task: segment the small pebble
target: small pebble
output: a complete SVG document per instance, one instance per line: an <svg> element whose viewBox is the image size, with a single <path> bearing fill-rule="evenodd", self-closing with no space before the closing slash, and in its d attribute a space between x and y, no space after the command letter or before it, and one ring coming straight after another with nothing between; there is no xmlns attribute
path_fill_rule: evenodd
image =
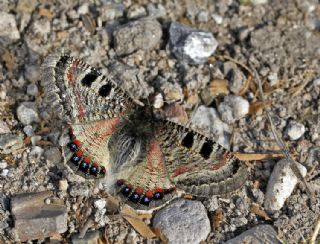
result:
<svg viewBox="0 0 320 244"><path fill-rule="evenodd" d="M29 84L27 88L27 94L31 95L32 96L37 96L39 92L38 88L35 84L31 83L33 84Z"/></svg>
<svg viewBox="0 0 320 244"><path fill-rule="evenodd" d="M173 202L169 205L161 209L155 216L152 224L154 228L159 228L164 236L168 239L169 243L184 243L197 244L203 241L205 241L211 229L209 220L207 214L206 210L202 203L198 201L193 201L180 199Z"/></svg>
<svg viewBox="0 0 320 244"><path fill-rule="evenodd" d="M199 64L206 62L209 56L213 54L217 48L218 44L212 33L203 31L180 24L176 22L172 22L170 26L169 33L169 47L172 53L180 60L192 63Z"/></svg>
<svg viewBox="0 0 320 244"><path fill-rule="evenodd" d="M161 108L164 104L163 97L161 93L158 93L155 97L153 106L154 106L155 109L157 109Z"/></svg>
<svg viewBox="0 0 320 244"><path fill-rule="evenodd" d="M319 86L320 88L320 78L318 78L314 80L313 83L314 86Z"/></svg>
<svg viewBox="0 0 320 244"><path fill-rule="evenodd" d="M94 201L94 205L96 209L97 208L99 210L101 210L105 208L106 206L106 201L103 199L98 199Z"/></svg>
<svg viewBox="0 0 320 244"><path fill-rule="evenodd" d="M16 40L20 38L20 34L18 30L16 21L14 15L3 11L0 11L0 24L1 22L0 29L0 37L7 38L11 40Z"/></svg>
<svg viewBox="0 0 320 244"><path fill-rule="evenodd" d="M119 26L113 33L116 55L124 55L129 54L140 49L143 50L149 50L154 48L160 43L162 35L162 29L160 23L156 20L146 18L135 21L130 22L127 24Z"/></svg>
<svg viewBox="0 0 320 244"><path fill-rule="evenodd" d="M268 3L268 0L251 0L251 2L253 5L257 5L264 4Z"/></svg>
<svg viewBox="0 0 320 244"><path fill-rule="evenodd" d="M5 162L4 160L0 162L0 169L5 169L7 166L8 165L6 161Z"/></svg>
<svg viewBox="0 0 320 244"><path fill-rule="evenodd" d="M34 128L30 125L26 125L23 129L24 133L28 136L33 136L34 134Z"/></svg>
<svg viewBox="0 0 320 244"><path fill-rule="evenodd" d="M0 134L3 134L10 133L10 130L7 124L7 123L2 120L0 120Z"/></svg>
<svg viewBox="0 0 320 244"><path fill-rule="evenodd" d="M59 190L62 191L67 191L68 187L68 181L66 180L60 180L59 183Z"/></svg>
<svg viewBox="0 0 320 244"><path fill-rule="evenodd" d="M297 140L302 137L305 132L305 126L302 124L295 121L290 121L286 131L287 131L287 135L289 136L291 140Z"/></svg>
<svg viewBox="0 0 320 244"><path fill-rule="evenodd" d="M249 102L240 96L229 95L224 97L224 101L223 102L219 104L218 109L219 112L222 120L230 124L237 120L238 120L248 114L249 110Z"/></svg>
<svg viewBox="0 0 320 244"><path fill-rule="evenodd" d="M5 177L8 175L9 171L9 169L3 169L1 172L0 176Z"/></svg>
<svg viewBox="0 0 320 244"><path fill-rule="evenodd" d="M21 104L20 104L17 109L17 116L20 121L25 125L28 125L34 122L39 122L39 116L37 111L36 110L36 106L34 102L25 102Z"/></svg>

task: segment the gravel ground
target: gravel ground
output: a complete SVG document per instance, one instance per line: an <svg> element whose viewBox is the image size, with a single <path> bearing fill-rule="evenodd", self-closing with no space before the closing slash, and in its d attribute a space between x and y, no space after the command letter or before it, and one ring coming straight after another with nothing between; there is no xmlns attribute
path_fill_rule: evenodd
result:
<svg viewBox="0 0 320 244"><path fill-rule="evenodd" d="M95 240L102 232L107 243L160 243L158 238L148 240L119 213L114 213L100 188L75 176L64 167L59 145L60 135L59 122L52 121L49 108L43 101L43 88L40 84L40 66L46 56L53 52L66 51L111 75L136 99L148 98L154 106L167 109L165 113L174 120L185 123L192 117L192 126L203 131L223 145L237 152L272 152L279 151L263 109L268 107L275 124L300 167L316 197L316 201L311 203L303 184L299 182L286 163L278 163L279 159L250 161L251 171L250 178L243 188L227 196L217 196L188 203L175 202L144 221L152 227L162 226L161 231L171 243L196 243L202 241L209 243L238 243L244 233L259 240L259 231L265 233L269 241L278 239L284 243L302 243L310 241L320 214L320 118L320 61L320 6L318 1L309 0L281 1L262 0L220 1L201 0L195 1L83 1L40 1L34 0L12 1L1 0L0 5L0 173L0 242L8 243L17 242L19 237L18 217L14 215L14 196L19 193L29 193L50 190L54 194L45 199L45 204L63 203L68 213L60 212L67 225L57 227L59 233L38 238L77 243L81 243L76 235L86 222L86 211L92 213L93 221L89 227L88 240ZM242 67L250 63L256 68L262 81L267 100L265 104L260 103L257 88L249 72ZM171 210L178 214L169 225L161 222ZM213 53L219 58L207 62ZM203 216L199 221L193 216Z"/></svg>

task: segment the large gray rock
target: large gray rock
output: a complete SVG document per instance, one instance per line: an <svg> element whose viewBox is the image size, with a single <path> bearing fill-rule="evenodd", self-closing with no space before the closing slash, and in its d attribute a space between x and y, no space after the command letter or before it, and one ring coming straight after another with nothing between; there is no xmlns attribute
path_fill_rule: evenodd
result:
<svg viewBox="0 0 320 244"><path fill-rule="evenodd" d="M265 243L279 244L281 243L277 238L277 234L273 227L269 225L261 225L254 227L244 232L238 236L224 243L227 244L237 244L250 243L254 244Z"/></svg>
<svg viewBox="0 0 320 244"><path fill-rule="evenodd" d="M193 28L174 22L170 26L169 33L170 37L169 42L169 47L171 51L178 59L191 63L199 64L207 61L208 57L214 53L218 45L218 43L214 37L212 33L200 30Z"/></svg>
<svg viewBox="0 0 320 244"><path fill-rule="evenodd" d="M52 196L52 192L48 191L43 192L33 193L25 193L14 196L11 201L11 209L14 221L15 230L19 237L20 241L24 242L25 241L37 239L43 239L47 237L63 233L67 230L67 210L66 206L62 205L52 204L48 205L44 203L45 199Z"/></svg>
<svg viewBox="0 0 320 244"><path fill-rule="evenodd" d="M179 199L168 206L160 210L155 216L153 220L153 228L159 228L162 234L168 239L169 243L182 244L188 243L189 244L193 243L197 244L205 240L210 232L210 222L208 218L206 210L202 203L198 201L192 201L183 199Z"/></svg>
<svg viewBox="0 0 320 244"><path fill-rule="evenodd" d="M159 44L162 36L162 29L160 23L156 20L146 18L146 19L139 20L131 22L125 25L121 26L113 32L113 36L114 40L116 55L124 55L129 54L140 49L143 50L149 50L153 48L158 44Z"/></svg>

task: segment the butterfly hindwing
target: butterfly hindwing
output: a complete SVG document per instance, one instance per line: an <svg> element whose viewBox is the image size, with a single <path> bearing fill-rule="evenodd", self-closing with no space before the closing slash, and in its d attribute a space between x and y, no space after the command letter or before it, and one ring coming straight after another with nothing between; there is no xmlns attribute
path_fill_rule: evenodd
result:
<svg viewBox="0 0 320 244"><path fill-rule="evenodd" d="M107 118L119 117L134 109L136 105L130 97L112 81L108 79L98 71L82 61L65 55L50 55L45 61L42 67L42 84L46 93L45 101L59 117L61 119L70 123L82 123L100 120Z"/></svg>
<svg viewBox="0 0 320 244"><path fill-rule="evenodd" d="M176 187L182 189L188 193L197 196L205 196L226 194L239 188L244 184L248 176L248 169L244 162L240 161L231 153L215 142L204 136L194 131L170 121L162 121L158 127L157 133L157 137L161 139L161 146L165 159L166 168L170 179Z"/></svg>

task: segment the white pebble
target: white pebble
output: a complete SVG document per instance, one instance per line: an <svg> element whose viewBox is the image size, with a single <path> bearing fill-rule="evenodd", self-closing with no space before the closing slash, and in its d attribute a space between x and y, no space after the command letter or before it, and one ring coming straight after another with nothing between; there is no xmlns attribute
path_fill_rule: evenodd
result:
<svg viewBox="0 0 320 244"><path fill-rule="evenodd" d="M290 196L296 185L298 180L291 168L291 162L289 162L285 159L282 159L276 164L270 177L268 182L264 205L267 211L273 211L280 210L283 206L286 199ZM302 175L305 176L307 172L306 168L300 164L296 163Z"/></svg>
<svg viewBox="0 0 320 244"><path fill-rule="evenodd" d="M1 172L0 176L5 177L6 177L9 171L9 169L3 169Z"/></svg>
<svg viewBox="0 0 320 244"><path fill-rule="evenodd" d="M305 126L303 124L293 121L291 121L288 126L287 129L287 133L291 140L297 140L302 137L305 132Z"/></svg>
<svg viewBox="0 0 320 244"><path fill-rule="evenodd" d="M161 93L159 93L155 96L154 105L153 104L154 108L158 109L162 107L164 104L163 97Z"/></svg>
<svg viewBox="0 0 320 244"><path fill-rule="evenodd" d="M230 95L224 97L224 101L218 106L218 110L221 116L221 119L226 122L230 124L237 120L244 117L249 111L249 102L245 99L240 96Z"/></svg>
<svg viewBox="0 0 320 244"><path fill-rule="evenodd" d="M320 88L320 77L318 78L313 81L313 85L315 86L319 86Z"/></svg>
<svg viewBox="0 0 320 244"><path fill-rule="evenodd" d="M59 190L62 191L67 191L68 185L68 184L67 180L60 180L59 183Z"/></svg>
<svg viewBox="0 0 320 244"><path fill-rule="evenodd" d="M17 25L15 18L16 17L12 14L6 13L5 11L1 11L0 14L0 24L1 22L0 29L0 37L8 38L12 40L16 40L20 38L20 34L18 30Z"/></svg>
<svg viewBox="0 0 320 244"><path fill-rule="evenodd" d="M0 162L0 169L5 169L7 166L7 162L3 160L3 161Z"/></svg>
<svg viewBox="0 0 320 244"><path fill-rule="evenodd" d="M100 210L104 209L106 205L106 201L103 199L97 199L96 201L95 199L94 206L99 210Z"/></svg>

